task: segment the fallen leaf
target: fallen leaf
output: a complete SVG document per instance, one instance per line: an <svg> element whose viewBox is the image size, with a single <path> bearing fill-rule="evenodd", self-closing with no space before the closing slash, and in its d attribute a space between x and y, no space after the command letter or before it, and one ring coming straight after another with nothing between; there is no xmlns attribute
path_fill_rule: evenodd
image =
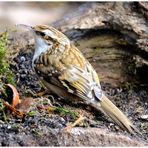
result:
<svg viewBox="0 0 148 148"><path fill-rule="evenodd" d="M14 86L10 84L6 84L7 89L6 87L7 90L8 88L11 89L12 93L12 100L9 100L9 102L11 102L12 107L16 107L20 102L20 99L19 94L17 90Z"/></svg>

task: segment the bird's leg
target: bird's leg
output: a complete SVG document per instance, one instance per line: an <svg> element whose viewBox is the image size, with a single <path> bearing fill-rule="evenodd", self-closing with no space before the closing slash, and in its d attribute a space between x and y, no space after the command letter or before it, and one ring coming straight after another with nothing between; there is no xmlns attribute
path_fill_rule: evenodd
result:
<svg viewBox="0 0 148 148"><path fill-rule="evenodd" d="M63 130L66 132L70 133L73 127L74 127L79 124L79 123L85 119L85 117L82 117L84 116L80 114L78 119L73 123L66 126Z"/></svg>
<svg viewBox="0 0 148 148"><path fill-rule="evenodd" d="M36 96L41 97L46 94L50 92L46 89L46 90L43 91L36 94Z"/></svg>
<svg viewBox="0 0 148 148"><path fill-rule="evenodd" d="M42 97L44 95L48 94L52 94L52 91L51 90L46 88L46 87L42 81L44 80L40 79L40 81L42 85L42 86L44 89L44 90L36 94L37 97Z"/></svg>

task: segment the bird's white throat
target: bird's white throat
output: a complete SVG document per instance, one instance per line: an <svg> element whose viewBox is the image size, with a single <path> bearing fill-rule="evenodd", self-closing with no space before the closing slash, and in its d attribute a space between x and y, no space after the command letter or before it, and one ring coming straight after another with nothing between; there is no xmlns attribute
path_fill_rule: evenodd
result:
<svg viewBox="0 0 148 148"><path fill-rule="evenodd" d="M40 56L40 54L45 52L50 48L52 47L50 46L44 41L45 40L40 37L36 36L35 38L35 42L36 46L35 44L35 50L33 58L33 62L34 64L34 60L39 56Z"/></svg>

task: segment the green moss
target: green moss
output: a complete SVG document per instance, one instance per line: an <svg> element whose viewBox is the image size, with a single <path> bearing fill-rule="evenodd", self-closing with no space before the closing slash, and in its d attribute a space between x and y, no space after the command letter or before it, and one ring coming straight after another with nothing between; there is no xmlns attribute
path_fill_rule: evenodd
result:
<svg viewBox="0 0 148 148"><path fill-rule="evenodd" d="M6 123L8 120L8 119L5 113L5 108L2 101L0 99L0 113L2 113L0 117L0 119L5 121Z"/></svg>
<svg viewBox="0 0 148 148"><path fill-rule="evenodd" d="M8 54L7 51L6 47L8 40L8 33L6 32L2 32L4 33L0 34L0 83L9 83L13 85L15 85L14 76L13 72L10 70L10 65L9 67L8 59L6 55Z"/></svg>
<svg viewBox="0 0 148 148"><path fill-rule="evenodd" d="M28 115L28 116L32 117L36 115L38 113L35 111L31 111L27 113Z"/></svg>
<svg viewBox="0 0 148 148"><path fill-rule="evenodd" d="M65 109L61 107L56 107L55 110L55 112L60 113L61 116L71 115L73 119L74 117L74 120L77 116L78 118L78 114L75 112L68 109Z"/></svg>

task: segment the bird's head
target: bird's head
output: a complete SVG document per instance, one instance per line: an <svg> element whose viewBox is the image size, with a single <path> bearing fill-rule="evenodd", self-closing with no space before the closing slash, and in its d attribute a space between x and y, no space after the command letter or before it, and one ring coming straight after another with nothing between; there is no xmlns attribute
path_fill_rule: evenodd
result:
<svg viewBox="0 0 148 148"><path fill-rule="evenodd" d="M35 39L36 45L37 46L41 46L42 44L46 44L48 46L53 46L55 44L59 44L64 46L68 46L70 45L70 41L69 40L64 34L52 27L51 26L43 25L30 26L28 25L20 24L18 25L26 28L27 28L32 31Z"/></svg>

